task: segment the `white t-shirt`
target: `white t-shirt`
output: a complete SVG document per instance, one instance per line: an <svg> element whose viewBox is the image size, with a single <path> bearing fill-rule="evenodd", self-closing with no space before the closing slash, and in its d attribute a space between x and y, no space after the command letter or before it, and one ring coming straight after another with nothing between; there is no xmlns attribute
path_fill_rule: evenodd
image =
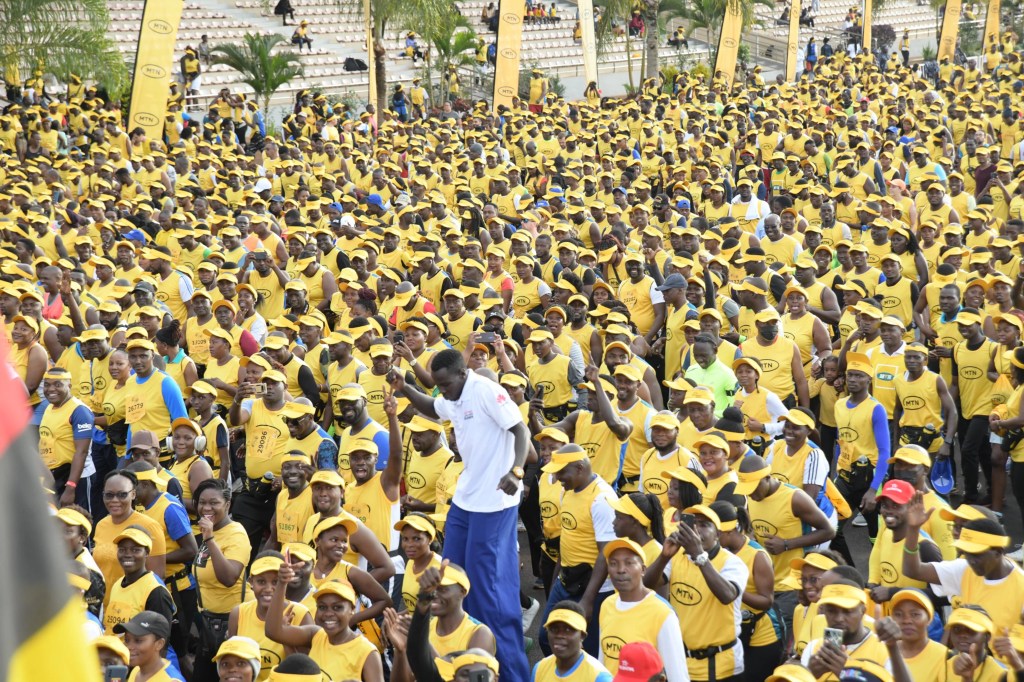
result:
<svg viewBox="0 0 1024 682"><path fill-rule="evenodd" d="M523 420L517 405L499 384L468 371L462 393L457 401L450 401L442 397L435 399L434 409L439 417L452 423L461 455L465 466L452 501L462 509L473 512L495 512L519 505L521 493L508 495L497 489L501 479L514 465L514 437L510 429Z"/></svg>
<svg viewBox="0 0 1024 682"><path fill-rule="evenodd" d="M940 583L931 585L933 593L941 597L952 597L961 594L962 580L965 572L971 570L965 558L960 558L950 561L943 561L931 564L936 572ZM1019 565L1015 564L1013 571L1004 578L994 580L984 579L986 585L996 586L1008 580L1015 573L1023 570Z"/></svg>

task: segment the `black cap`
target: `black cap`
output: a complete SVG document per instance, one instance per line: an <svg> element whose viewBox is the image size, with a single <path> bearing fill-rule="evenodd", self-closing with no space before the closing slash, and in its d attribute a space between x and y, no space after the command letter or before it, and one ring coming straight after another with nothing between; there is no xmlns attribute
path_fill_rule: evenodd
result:
<svg viewBox="0 0 1024 682"><path fill-rule="evenodd" d="M142 290L152 293L156 293L156 288L151 284L147 282L141 281L133 286L133 291Z"/></svg>
<svg viewBox="0 0 1024 682"><path fill-rule="evenodd" d="M161 639L168 640L171 633L171 626L165 617L159 613L152 611L142 611L126 622L117 624L112 628L115 634L129 633L135 636L141 636L152 634Z"/></svg>

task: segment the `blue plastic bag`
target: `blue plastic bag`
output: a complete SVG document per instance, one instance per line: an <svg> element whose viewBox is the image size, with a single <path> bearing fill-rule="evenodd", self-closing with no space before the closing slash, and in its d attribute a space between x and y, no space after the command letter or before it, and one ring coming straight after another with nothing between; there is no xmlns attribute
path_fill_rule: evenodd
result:
<svg viewBox="0 0 1024 682"><path fill-rule="evenodd" d="M952 465L950 458L945 457L943 458L936 458L931 469L931 484L935 491L944 496L948 495L953 488L954 484Z"/></svg>

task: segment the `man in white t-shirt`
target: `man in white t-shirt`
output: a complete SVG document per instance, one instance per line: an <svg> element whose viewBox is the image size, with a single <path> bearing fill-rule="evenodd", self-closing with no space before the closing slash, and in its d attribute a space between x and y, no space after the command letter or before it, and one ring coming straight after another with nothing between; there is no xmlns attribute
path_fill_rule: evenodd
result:
<svg viewBox="0 0 1024 682"><path fill-rule="evenodd" d="M466 612L485 623L495 635L497 654L503 679L527 680L530 672L524 649L520 603L519 556L517 546L517 516L522 487L523 469L529 444L529 433L518 407L500 385L466 369L462 353L449 349L436 353L431 360L430 371L441 398L432 398L406 385L400 373L392 373L391 382L394 390L409 399L415 409L429 418L451 421L464 466L445 524L444 558L464 567L474 589L465 597Z"/></svg>

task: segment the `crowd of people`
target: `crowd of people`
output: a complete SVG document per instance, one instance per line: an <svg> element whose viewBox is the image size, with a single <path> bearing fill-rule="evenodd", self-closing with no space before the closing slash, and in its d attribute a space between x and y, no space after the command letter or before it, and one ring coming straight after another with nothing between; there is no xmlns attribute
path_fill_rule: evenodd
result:
<svg viewBox="0 0 1024 682"><path fill-rule="evenodd" d="M108 673L131 667L131 680L596 681L1004 680L1022 678L1024 579L1018 542L1024 495L1024 182L1021 59L1011 48L997 69L929 82L900 65L881 74L866 56L821 56L811 80L765 82L759 66L735 81L682 75L628 97L566 102L552 92L490 112L485 102L459 116L349 115L305 94L277 135L252 135L250 99L240 94L217 99L203 117L183 117L181 96L172 91L161 137L124 125L124 112L78 81L51 102L8 106L0 118L0 301L12 368L23 381L39 438L40 476L69 556L68 581L82 598L83 628Z"/></svg>

